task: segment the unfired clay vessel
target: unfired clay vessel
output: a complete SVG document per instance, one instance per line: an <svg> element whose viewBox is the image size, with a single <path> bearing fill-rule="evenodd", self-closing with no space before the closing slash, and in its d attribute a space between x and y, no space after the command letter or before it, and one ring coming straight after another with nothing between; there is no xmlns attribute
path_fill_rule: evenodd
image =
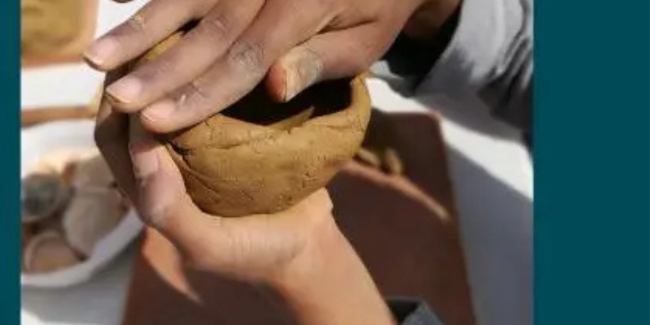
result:
<svg viewBox="0 0 650 325"><path fill-rule="evenodd" d="M169 135L165 139L168 149L183 175L188 193L199 207L207 213L228 217L277 212L288 208L327 184L345 162L352 158L359 148L363 139L370 115L370 100L362 76L353 79L333 81L319 84L305 91L289 103L279 104L272 101L263 87L259 86L242 100L202 123L178 133ZM177 41L181 34L177 34L152 50L140 63L153 59Z"/></svg>

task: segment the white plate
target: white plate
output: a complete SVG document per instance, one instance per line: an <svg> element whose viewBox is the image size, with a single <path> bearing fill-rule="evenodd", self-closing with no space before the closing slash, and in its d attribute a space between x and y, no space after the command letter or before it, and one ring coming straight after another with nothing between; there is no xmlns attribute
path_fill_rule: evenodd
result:
<svg viewBox="0 0 650 325"><path fill-rule="evenodd" d="M130 210L127 215L119 225L96 245L91 256L83 262L67 269L45 274L33 275L21 274L21 285L32 287L65 287L86 281L117 257L141 232L143 225L136 214L134 210ZM25 129L21 132L21 178L25 177L31 166L35 165L44 156L50 153L64 149L89 149L95 147L93 136L94 122L83 120L71 120L48 123Z"/></svg>

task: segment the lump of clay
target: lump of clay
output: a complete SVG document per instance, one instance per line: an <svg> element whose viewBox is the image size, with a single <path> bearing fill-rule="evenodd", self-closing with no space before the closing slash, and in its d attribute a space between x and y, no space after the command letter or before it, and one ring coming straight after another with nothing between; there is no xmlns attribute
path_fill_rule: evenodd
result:
<svg viewBox="0 0 650 325"><path fill-rule="evenodd" d="M96 244L116 227L123 218L128 208L117 190L100 188L84 188L77 190L67 209L63 213L63 227L67 240L74 249L86 256L90 256Z"/></svg>
<svg viewBox="0 0 650 325"><path fill-rule="evenodd" d="M23 56L28 55L50 55L64 48L74 42L79 36L84 23L84 15L88 5L85 0L21 0L21 51Z"/></svg>
<svg viewBox="0 0 650 325"><path fill-rule="evenodd" d="M27 223L35 222L43 220L52 216L63 208L67 203L71 194L71 190L62 180L58 175L46 174L33 174L26 177L22 182L21 192L22 218L22 222Z"/></svg>
<svg viewBox="0 0 650 325"><path fill-rule="evenodd" d="M188 193L201 209L212 214L229 217L281 211L297 203L315 191L325 186L344 164L353 157L361 145L370 115L370 100L363 79L359 78L321 83L305 91L289 103L277 104L269 97L263 87L259 87L235 104L204 122L178 133L169 135L166 140L168 149L183 175ZM178 38L178 33L175 38L161 44L145 57L144 61L153 59Z"/></svg>
<svg viewBox="0 0 650 325"><path fill-rule="evenodd" d="M46 232L36 236L31 239L25 249L23 257L23 266L26 272L31 273L44 273L51 272L67 268L81 262L81 259L77 256L75 252L66 242L62 236L55 232Z"/></svg>

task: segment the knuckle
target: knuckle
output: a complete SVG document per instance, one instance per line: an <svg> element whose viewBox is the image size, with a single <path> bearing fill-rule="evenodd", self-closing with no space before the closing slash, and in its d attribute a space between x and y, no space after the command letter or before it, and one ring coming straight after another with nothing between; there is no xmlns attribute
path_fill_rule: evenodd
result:
<svg viewBox="0 0 650 325"><path fill-rule="evenodd" d="M178 68L178 64L174 58L168 55L164 55L159 57L156 61L152 62L148 69L143 71L140 76L143 79L152 79L160 77L161 79L165 80L168 78L173 79L177 79L181 77L180 72Z"/></svg>
<svg viewBox="0 0 650 325"><path fill-rule="evenodd" d="M180 98L180 104L185 104L184 101L190 99L196 102L202 102L209 101L210 97L208 90L207 83L203 78L198 78L187 85L187 90Z"/></svg>
<svg viewBox="0 0 650 325"><path fill-rule="evenodd" d="M148 225L156 229L166 229L168 225L167 224L171 213L172 213L170 204L158 204L150 202L144 202L140 199L138 203L138 211L141 216L143 222ZM135 178L141 188L146 185L142 183L147 181L140 176L138 176L136 172Z"/></svg>
<svg viewBox="0 0 650 325"><path fill-rule="evenodd" d="M125 37L131 37L135 35L144 38L145 40L149 40L147 30L145 9L132 16L123 24L116 30L116 34L119 40L124 40Z"/></svg>
<svg viewBox="0 0 650 325"><path fill-rule="evenodd" d="M127 21L127 25L134 31L141 31L145 30L145 11L141 10L134 15Z"/></svg>
<svg viewBox="0 0 650 325"><path fill-rule="evenodd" d="M196 28L196 32L200 35L204 37L208 37L213 40L217 42L223 41L228 38L229 25L227 19L222 16L213 16L204 18L199 24Z"/></svg>
<svg viewBox="0 0 650 325"><path fill-rule="evenodd" d="M369 45L363 44L359 44L358 48L351 52L356 54L348 57L348 65L351 70L357 73L364 71L368 69L372 61L372 57Z"/></svg>
<svg viewBox="0 0 650 325"><path fill-rule="evenodd" d="M252 71L260 70L264 63L265 55L263 47L260 44L252 42L242 42L234 45L229 52L227 57L230 64L244 68L245 70Z"/></svg>

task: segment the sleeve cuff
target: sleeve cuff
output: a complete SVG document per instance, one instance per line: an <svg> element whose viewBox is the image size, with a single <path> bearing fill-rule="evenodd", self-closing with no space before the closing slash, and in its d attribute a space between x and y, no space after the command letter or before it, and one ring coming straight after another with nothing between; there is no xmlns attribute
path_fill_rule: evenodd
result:
<svg viewBox="0 0 650 325"><path fill-rule="evenodd" d="M428 306L424 301L409 299L395 298L388 300L388 305L397 321L401 325L443 325L443 324Z"/></svg>
<svg viewBox="0 0 650 325"><path fill-rule="evenodd" d="M453 95L475 92L491 80L497 72L510 40L516 36L515 34L518 29L508 25L520 21L519 19L513 19L512 15L522 15L510 2L513 0L463 0L460 11L460 17L455 33L447 47L433 68L418 87L417 92L443 92Z"/></svg>

